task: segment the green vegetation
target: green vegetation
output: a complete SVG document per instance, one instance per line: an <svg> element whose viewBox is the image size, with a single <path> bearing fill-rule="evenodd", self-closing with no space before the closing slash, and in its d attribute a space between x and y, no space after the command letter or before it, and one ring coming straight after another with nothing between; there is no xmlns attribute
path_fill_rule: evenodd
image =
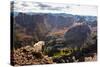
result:
<svg viewBox="0 0 100 67"><path fill-rule="evenodd" d="M57 51L52 50L44 49L44 53L49 55L50 53L51 57L56 58L58 58L64 55L68 56L72 53L74 49L70 48L64 48L66 49L62 49Z"/></svg>
<svg viewBox="0 0 100 67"><path fill-rule="evenodd" d="M66 56L71 54L72 52L69 50L61 50L60 52L54 53L53 58L58 58L64 55L66 55Z"/></svg>

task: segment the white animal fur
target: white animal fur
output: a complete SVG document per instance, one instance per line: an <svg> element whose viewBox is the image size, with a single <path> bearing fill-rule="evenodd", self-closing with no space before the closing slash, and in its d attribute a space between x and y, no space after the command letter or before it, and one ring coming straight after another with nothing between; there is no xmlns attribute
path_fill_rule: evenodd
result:
<svg viewBox="0 0 100 67"><path fill-rule="evenodd" d="M35 43L33 47L34 47L36 53L37 52L42 51L42 46L46 45L45 44L45 42L44 41L40 41L36 43Z"/></svg>

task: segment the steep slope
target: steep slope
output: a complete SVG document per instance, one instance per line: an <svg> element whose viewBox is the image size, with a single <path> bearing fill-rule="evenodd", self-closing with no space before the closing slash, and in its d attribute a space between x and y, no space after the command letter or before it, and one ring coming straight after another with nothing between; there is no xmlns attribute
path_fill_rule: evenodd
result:
<svg viewBox="0 0 100 67"><path fill-rule="evenodd" d="M64 38L65 36L66 43L68 47L80 47L84 45L84 43L90 35L91 34L91 30L89 26L85 24L79 24L81 25L76 25L71 28L66 32Z"/></svg>

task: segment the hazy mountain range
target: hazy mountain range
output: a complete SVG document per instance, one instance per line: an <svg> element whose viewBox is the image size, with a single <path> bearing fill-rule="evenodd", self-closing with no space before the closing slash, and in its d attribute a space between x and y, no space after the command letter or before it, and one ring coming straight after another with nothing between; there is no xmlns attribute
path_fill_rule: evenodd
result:
<svg viewBox="0 0 100 67"><path fill-rule="evenodd" d="M59 37L58 36L62 38L65 34L68 30L69 31L70 28L75 25L77 26L78 24L82 23L91 27L91 29L94 29L92 30L97 31L97 17L95 16L84 16L76 15L61 13L57 14L47 13L20 13L22 12L18 13L19 14L15 13L16 15L13 16L13 13L11 13L11 16L14 20L14 33L18 36L20 40L29 39L31 39L35 41L45 40L48 36L55 36ZM89 28L88 27L83 25L83 29L85 28ZM81 28L78 32L77 30L77 33L80 32ZM89 29L85 29L84 31L85 31ZM87 36L88 35L84 36L83 37L83 38ZM77 28L76 30L79 28L75 27Z"/></svg>

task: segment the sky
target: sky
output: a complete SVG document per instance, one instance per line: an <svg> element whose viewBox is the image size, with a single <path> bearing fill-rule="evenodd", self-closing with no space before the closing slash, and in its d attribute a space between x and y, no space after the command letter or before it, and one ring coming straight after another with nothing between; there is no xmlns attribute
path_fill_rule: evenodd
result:
<svg viewBox="0 0 100 67"><path fill-rule="evenodd" d="M14 4L14 9L13 7L14 12L21 12L25 13L29 12L42 13L64 13L78 15L84 15L97 16L97 6L92 5L94 6L90 5L83 5L75 4L61 3L55 3L41 2L26 1L15 1Z"/></svg>

